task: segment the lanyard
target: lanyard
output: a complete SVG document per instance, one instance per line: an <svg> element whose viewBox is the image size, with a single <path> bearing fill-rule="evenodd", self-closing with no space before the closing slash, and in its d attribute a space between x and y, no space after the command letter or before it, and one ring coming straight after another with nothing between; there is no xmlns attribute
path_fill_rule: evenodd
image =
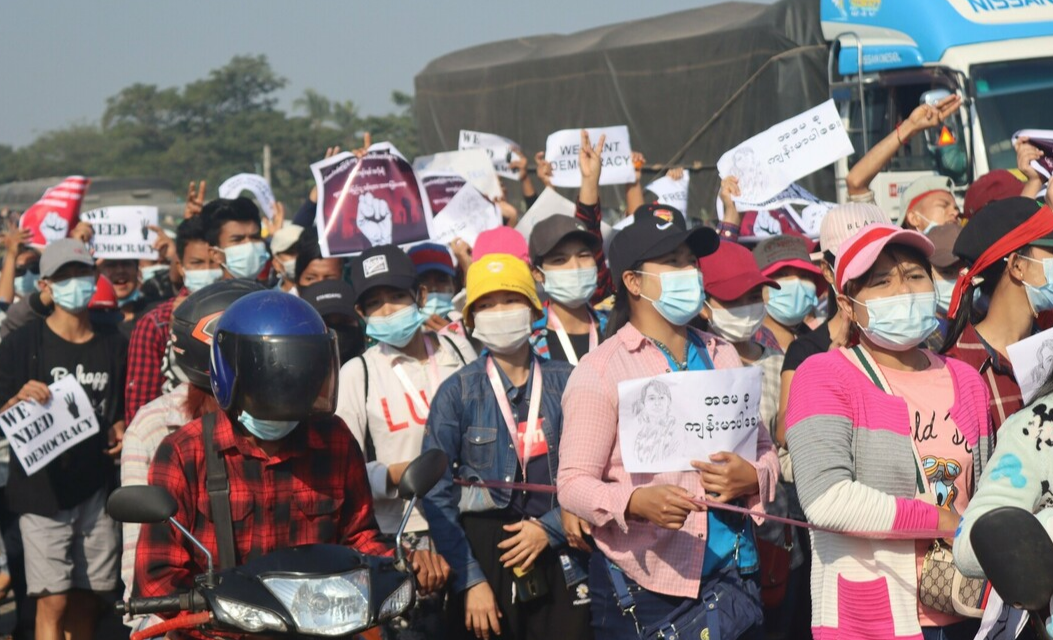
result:
<svg viewBox="0 0 1053 640"><path fill-rule="evenodd" d="M577 366L579 360L567 333L558 317L557 313L550 306L548 309L548 324L556 333L559 341L566 355L568 362L573 366ZM593 351L598 346L598 333L595 320L590 312L589 343L589 352Z"/></svg>
<svg viewBox="0 0 1053 640"><path fill-rule="evenodd" d="M539 363L535 358L531 378L531 389L526 430L523 440L521 464L524 478L526 478L527 463L531 446L538 421L542 391L542 377ZM486 371L507 428L514 444L518 439L518 427L512 413L511 407L492 358L488 356L486 366Z"/></svg>
<svg viewBox="0 0 1053 640"><path fill-rule="evenodd" d="M427 416L431 400L426 399L425 394L417 390L415 386L404 369L401 362L392 367L393 372L399 380L416 408L420 416ZM428 375L430 396L433 397L439 382L439 372L433 348L427 336L422 336L427 354L429 369Z"/></svg>

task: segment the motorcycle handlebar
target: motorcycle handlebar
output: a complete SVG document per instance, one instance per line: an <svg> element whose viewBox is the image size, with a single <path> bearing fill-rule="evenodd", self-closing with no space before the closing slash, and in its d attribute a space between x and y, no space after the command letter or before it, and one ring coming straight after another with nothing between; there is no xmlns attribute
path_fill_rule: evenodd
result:
<svg viewBox="0 0 1053 640"><path fill-rule="evenodd" d="M127 601L117 603L116 608L118 614L134 616L169 613L177 613L182 611L199 612L205 607L205 600L194 592L180 594L160 597L138 598L132 598Z"/></svg>

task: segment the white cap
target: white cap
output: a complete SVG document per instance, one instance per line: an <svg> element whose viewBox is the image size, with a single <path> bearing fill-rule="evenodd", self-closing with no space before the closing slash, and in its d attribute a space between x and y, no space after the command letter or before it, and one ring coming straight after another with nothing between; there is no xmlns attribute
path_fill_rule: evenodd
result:
<svg viewBox="0 0 1053 640"><path fill-rule="evenodd" d="M270 247L273 255L286 252L296 243L304 230L301 226L293 224L288 224L274 233L271 240Z"/></svg>
<svg viewBox="0 0 1053 640"><path fill-rule="evenodd" d="M823 252L829 251L836 257L839 253L839 248L842 242L854 236L863 228L875 224L882 224L891 225L892 221L884 211L874 204L851 202L836 206L830 209L821 223L820 232L820 247Z"/></svg>

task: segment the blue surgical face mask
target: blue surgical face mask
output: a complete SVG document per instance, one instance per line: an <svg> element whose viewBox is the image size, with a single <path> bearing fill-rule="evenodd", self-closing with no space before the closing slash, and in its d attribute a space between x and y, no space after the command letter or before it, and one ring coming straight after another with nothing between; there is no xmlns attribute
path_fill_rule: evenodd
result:
<svg viewBox="0 0 1053 640"><path fill-rule="evenodd" d="M285 260L280 262L284 273L280 275L285 282L294 282L295 275L296 257L291 259Z"/></svg>
<svg viewBox="0 0 1053 640"><path fill-rule="evenodd" d="M577 269L551 269L547 271L541 270L545 277L544 287L546 294L558 302L572 308L578 308L589 301L597 288L598 271L596 266Z"/></svg>
<svg viewBox="0 0 1053 640"><path fill-rule="evenodd" d="M142 296L140 289L136 289L127 297L118 299L118 307L138 301Z"/></svg>
<svg viewBox="0 0 1053 640"><path fill-rule="evenodd" d="M14 285L16 294L20 297L25 297L31 294L37 290L37 283L40 275L27 271L15 279Z"/></svg>
<svg viewBox="0 0 1053 640"><path fill-rule="evenodd" d="M684 269L656 274L640 271L636 273L660 278L662 292L657 300L640 295L645 299L650 301L660 315L672 324L678 326L684 326L699 314L705 302L702 274L698 269Z"/></svg>
<svg viewBox="0 0 1053 640"><path fill-rule="evenodd" d="M258 241L253 241L228 247L220 250L225 254L226 259L224 267L234 278L254 278L258 276L269 258L265 243Z"/></svg>
<svg viewBox="0 0 1053 640"><path fill-rule="evenodd" d="M185 270L183 279L184 285L191 294L203 288L220 280L223 274L222 269L211 269Z"/></svg>
<svg viewBox="0 0 1053 640"><path fill-rule="evenodd" d="M249 413L242 411L238 418L239 423L243 425L250 434L262 440L269 441L276 441L282 439L294 430L299 423L299 421L264 420L253 417Z"/></svg>
<svg viewBox="0 0 1053 640"><path fill-rule="evenodd" d="M946 315L948 311L954 288L956 284L954 280L947 280L936 278L934 281L937 297L937 303L938 309L941 314ZM979 289L975 289L974 294L978 293Z"/></svg>
<svg viewBox="0 0 1053 640"><path fill-rule="evenodd" d="M66 279L60 282L51 282L52 297L55 305L71 313L79 313L87 308L88 304L95 292L96 285L94 276L84 276Z"/></svg>
<svg viewBox="0 0 1053 640"><path fill-rule="evenodd" d="M936 315L937 301L935 292L905 294L869 300L864 302L849 298L854 302L866 307L869 319L867 327L861 327L863 334L872 342L880 347L895 351L905 351L919 345L935 331L938 325Z"/></svg>
<svg viewBox="0 0 1053 640"><path fill-rule="evenodd" d="M157 264L144 267L141 267L141 280L145 282L150 280L162 273L167 273L169 270L169 265L163 264Z"/></svg>
<svg viewBox="0 0 1053 640"><path fill-rule="evenodd" d="M766 307L768 315L783 325L792 327L801 323L808 314L815 310L818 303L815 283L809 280L793 279L778 280L781 289L768 288L768 300Z"/></svg>
<svg viewBox="0 0 1053 640"><path fill-rule="evenodd" d="M1025 289L1028 299L1035 314L1047 311L1053 310L1053 258L1039 260L1018 254L1020 258L1033 262L1037 262L1042 264L1043 271L1046 282L1040 286L1035 286L1028 283L1024 282Z"/></svg>
<svg viewBox="0 0 1053 640"><path fill-rule="evenodd" d="M434 315L445 317L454 310L453 300L454 294L442 292L429 292L425 303L421 309L425 317L430 317Z"/></svg>
<svg viewBox="0 0 1053 640"><path fill-rule="evenodd" d="M425 316L416 305L411 304L387 316L371 316L366 319L366 334L376 340L398 348L406 346L426 320Z"/></svg>

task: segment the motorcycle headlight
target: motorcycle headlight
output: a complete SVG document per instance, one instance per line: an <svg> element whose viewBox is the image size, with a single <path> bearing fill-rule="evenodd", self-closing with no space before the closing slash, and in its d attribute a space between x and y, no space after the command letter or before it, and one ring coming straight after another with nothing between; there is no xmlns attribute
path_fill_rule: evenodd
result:
<svg viewBox="0 0 1053 640"><path fill-rule="evenodd" d="M263 578L262 582L275 598L279 600L292 617L299 631L324 636L337 636L347 634L368 624L370 617L370 582L368 569L360 569L347 573L324 577L306 577L302 578L282 577Z"/></svg>
<svg viewBox="0 0 1053 640"><path fill-rule="evenodd" d="M250 632L259 632L269 630L282 632L286 631L286 626L278 616L269 611L217 596L216 601L217 609L216 613L220 621Z"/></svg>
<svg viewBox="0 0 1053 640"><path fill-rule="evenodd" d="M412 602L414 587L413 580L407 580L402 583L398 589L385 599L379 611L378 616L379 620L385 620L399 616L408 609Z"/></svg>

